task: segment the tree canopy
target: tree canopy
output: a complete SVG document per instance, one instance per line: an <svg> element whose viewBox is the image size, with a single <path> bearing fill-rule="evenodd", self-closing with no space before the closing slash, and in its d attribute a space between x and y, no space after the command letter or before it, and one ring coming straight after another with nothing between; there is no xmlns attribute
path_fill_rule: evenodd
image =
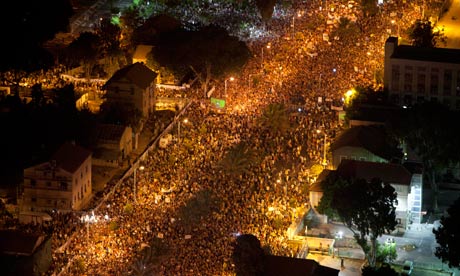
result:
<svg viewBox="0 0 460 276"><path fill-rule="evenodd" d="M0 18L0 32L4 38L8 38L8 43L3 43L0 55L0 70L6 70L12 68L19 68L24 70L31 71L43 68L43 58L48 59L50 55L41 48L43 42L53 38L56 33L67 30L69 26L69 18L73 14L73 10L69 0L45 0L41 1L29 0L24 1L9 1Z"/></svg>
<svg viewBox="0 0 460 276"><path fill-rule="evenodd" d="M412 41L412 45L422 47L428 47L432 48L438 46L441 44L445 44L446 40L445 36L442 31L435 29L434 25L428 20L419 20L421 19L415 21L413 25L409 28L408 33L409 37Z"/></svg>
<svg viewBox="0 0 460 276"><path fill-rule="evenodd" d="M235 37L231 36L222 28L213 26L209 26L196 31L175 30L171 32L162 33L152 51L152 60L156 61L159 66L165 67L173 71L176 75L181 77L193 70L206 91L207 86L211 80L236 72L246 63L250 56L250 52L246 45Z"/></svg>
<svg viewBox="0 0 460 276"><path fill-rule="evenodd" d="M237 237L235 242L233 246L233 251L232 258L235 265L236 276L259 276L263 275L264 269L264 251L258 238L251 234L244 234Z"/></svg>
<svg viewBox="0 0 460 276"><path fill-rule="evenodd" d="M364 179L342 179L330 174L327 181L332 185L325 188L320 203L325 210L332 209L346 226L353 232L358 243L365 253L371 267L375 267L377 246L377 238L387 232L394 230L397 224L395 209L396 211L397 195L394 189L391 185L384 183L379 179L375 178L369 182ZM368 238L370 241L370 247L368 244Z"/></svg>
<svg viewBox="0 0 460 276"><path fill-rule="evenodd" d="M439 245L436 249L435 254L441 260L449 265L449 267L460 267L460 224L458 223L460 220L460 197L447 209L447 216L443 216L440 221L440 225L437 229L433 229L433 233L435 234L436 240Z"/></svg>

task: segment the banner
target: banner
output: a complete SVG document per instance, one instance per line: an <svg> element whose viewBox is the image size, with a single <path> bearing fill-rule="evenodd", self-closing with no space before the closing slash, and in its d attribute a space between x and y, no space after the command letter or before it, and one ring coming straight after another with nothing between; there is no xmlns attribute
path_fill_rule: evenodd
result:
<svg viewBox="0 0 460 276"><path fill-rule="evenodd" d="M226 103L225 100L221 99L213 98L209 99L211 100L211 106L219 109L223 109L224 108Z"/></svg>

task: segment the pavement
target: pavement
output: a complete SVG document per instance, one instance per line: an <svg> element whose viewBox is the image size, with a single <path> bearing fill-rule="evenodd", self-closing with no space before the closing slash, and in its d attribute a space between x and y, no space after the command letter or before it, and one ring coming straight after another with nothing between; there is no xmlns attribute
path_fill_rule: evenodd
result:
<svg viewBox="0 0 460 276"><path fill-rule="evenodd" d="M439 44L439 47L444 48L450 48L459 49L460 47L460 0L452 0L452 3L448 11L437 21L436 27L443 31L447 38L447 44L444 46Z"/></svg>

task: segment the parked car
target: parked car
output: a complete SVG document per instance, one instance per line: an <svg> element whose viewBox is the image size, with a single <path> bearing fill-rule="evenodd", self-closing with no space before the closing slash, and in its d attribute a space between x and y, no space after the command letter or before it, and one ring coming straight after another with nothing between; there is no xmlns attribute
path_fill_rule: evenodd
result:
<svg viewBox="0 0 460 276"><path fill-rule="evenodd" d="M413 262L408 260L406 260L403 265L402 272L401 270L401 275L411 275L413 270Z"/></svg>

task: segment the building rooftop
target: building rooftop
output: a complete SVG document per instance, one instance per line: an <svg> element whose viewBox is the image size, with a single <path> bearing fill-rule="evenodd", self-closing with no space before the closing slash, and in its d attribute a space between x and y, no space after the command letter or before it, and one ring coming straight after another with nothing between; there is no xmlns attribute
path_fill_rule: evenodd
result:
<svg viewBox="0 0 460 276"><path fill-rule="evenodd" d="M335 276L339 275L339 270L320 265L319 263L314 260L308 259L292 258L283 256L265 255L265 271L264 275L269 276L287 276L285 275L294 276Z"/></svg>
<svg viewBox="0 0 460 276"><path fill-rule="evenodd" d="M28 256L32 255L35 251L42 243L45 239L45 236L33 233L25 233L20 231L14 230L0 230L0 251L2 255L17 255Z"/></svg>
<svg viewBox="0 0 460 276"><path fill-rule="evenodd" d="M343 147L354 147L363 148L376 155L387 160L391 160L393 158L402 158L402 152L394 145L390 145L390 140L387 134L384 126L374 125L367 126L357 126L347 129L340 135L335 140L329 148L333 151Z"/></svg>
<svg viewBox="0 0 460 276"><path fill-rule="evenodd" d="M115 72L113 76L105 83L104 87L105 89L109 86L119 81L127 80L139 87L139 88L143 89L147 88L156 78L158 74L151 70L147 66L142 63L138 62L127 66Z"/></svg>
<svg viewBox="0 0 460 276"><path fill-rule="evenodd" d="M350 160L343 160L339 166L336 171L337 175L343 178L366 179L364 180L370 181L374 178L378 178L384 182L384 183L410 185L412 177L412 175L404 166L400 164L384 163L380 163L364 161Z"/></svg>
<svg viewBox="0 0 460 276"><path fill-rule="evenodd" d="M58 150L58 151L53 154L50 160L52 161L56 161L56 166L57 166L69 172L74 173L87 158L91 156L92 152L82 147L69 142L65 142Z"/></svg>
<svg viewBox="0 0 460 276"><path fill-rule="evenodd" d="M97 136L96 136L98 143L99 141L106 142L113 142L118 143L126 129L126 126L110 124L100 124L98 127L97 132Z"/></svg>
<svg viewBox="0 0 460 276"><path fill-rule="evenodd" d="M443 63L460 64L460 49L438 48L431 48L419 47L408 45L398 45L395 49L391 57L393 59L403 59L423 61L438 62Z"/></svg>

